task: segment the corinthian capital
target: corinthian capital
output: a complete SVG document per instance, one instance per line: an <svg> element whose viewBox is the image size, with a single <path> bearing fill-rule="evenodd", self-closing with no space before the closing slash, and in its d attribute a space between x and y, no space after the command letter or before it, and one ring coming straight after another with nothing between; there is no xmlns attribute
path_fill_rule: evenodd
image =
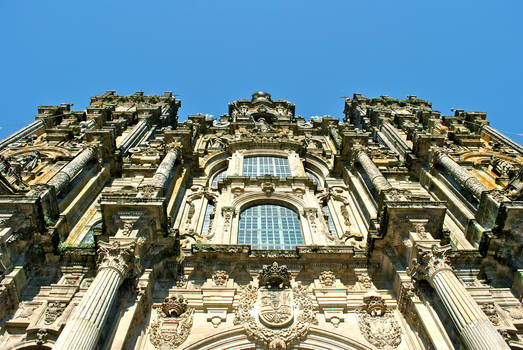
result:
<svg viewBox="0 0 523 350"><path fill-rule="evenodd" d="M409 272L412 277L416 279L426 279L431 285L433 276L439 272L445 270L452 270L451 266L448 263L448 253L451 249L450 245L441 246L437 244L430 245L432 246L418 245L417 248L417 255L416 259L412 261L411 267L409 268Z"/></svg>
<svg viewBox="0 0 523 350"><path fill-rule="evenodd" d="M100 242L98 252L98 270L109 268L118 271L123 278L127 277L130 270L130 267L134 257L135 243L129 243L121 245L119 241L113 241L112 243Z"/></svg>

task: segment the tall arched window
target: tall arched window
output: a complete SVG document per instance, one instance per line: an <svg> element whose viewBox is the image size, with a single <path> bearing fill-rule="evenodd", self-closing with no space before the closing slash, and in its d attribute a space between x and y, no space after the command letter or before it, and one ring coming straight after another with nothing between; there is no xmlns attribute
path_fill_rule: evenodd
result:
<svg viewBox="0 0 523 350"><path fill-rule="evenodd" d="M214 178L211 185L213 187L217 187L219 181L227 176L227 170L225 169L221 171L214 177Z"/></svg>
<svg viewBox="0 0 523 350"><path fill-rule="evenodd" d="M243 163L243 176L255 177L259 176L268 175L266 174L281 177L286 177L291 176L290 168L288 158L281 157L263 156L257 156L253 157L248 157L244 158Z"/></svg>
<svg viewBox="0 0 523 350"><path fill-rule="evenodd" d="M211 228L211 224L212 220L211 216L213 213L214 209L214 205L210 200L207 204L204 220L201 233L203 236L208 235Z"/></svg>
<svg viewBox="0 0 523 350"><path fill-rule="evenodd" d="M324 203L322 208L327 220L329 231L331 234L331 235L335 236L337 234L336 231L335 225L331 216L329 207L328 207L327 203Z"/></svg>
<svg viewBox="0 0 523 350"><path fill-rule="evenodd" d="M306 171L306 176L311 179L319 186L320 186L320 183L317 177L317 176L312 173L308 171Z"/></svg>
<svg viewBox="0 0 523 350"><path fill-rule="evenodd" d="M298 214L291 209L280 205L268 204L261 204L252 206L242 211L239 218L239 223L238 244L250 244L253 249L293 249L298 245L304 245L304 240Z"/></svg>

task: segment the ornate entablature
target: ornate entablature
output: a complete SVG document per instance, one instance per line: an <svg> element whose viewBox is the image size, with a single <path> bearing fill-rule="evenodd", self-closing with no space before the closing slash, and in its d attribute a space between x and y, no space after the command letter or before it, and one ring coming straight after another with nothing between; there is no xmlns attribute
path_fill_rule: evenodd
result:
<svg viewBox="0 0 523 350"><path fill-rule="evenodd" d="M325 116L306 119L295 114L295 105L260 91L229 104L228 113L216 119L202 114L189 115L185 122L178 122L179 101L170 93L152 97L139 92L125 97L110 91L92 98L85 111L74 111L71 104L40 106L34 122L0 143L0 348L10 349L41 348L66 349L124 348L129 349L457 349L518 349L522 342L523 242L523 148L491 127L485 113L454 110L454 116L441 116L429 102L413 96L399 100L386 96L367 98L357 94L345 100L344 118Z"/></svg>

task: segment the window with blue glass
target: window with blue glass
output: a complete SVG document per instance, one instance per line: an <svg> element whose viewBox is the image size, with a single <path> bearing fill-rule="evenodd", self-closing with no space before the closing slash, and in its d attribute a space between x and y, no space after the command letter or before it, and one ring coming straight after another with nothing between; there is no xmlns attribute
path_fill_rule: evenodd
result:
<svg viewBox="0 0 523 350"><path fill-rule="evenodd" d="M332 235L334 235L336 234L336 230L332 217L331 217L329 208L327 204L325 203L323 206L323 210L324 214L327 218L327 220L329 231Z"/></svg>
<svg viewBox="0 0 523 350"><path fill-rule="evenodd" d="M293 210L280 205L268 204L261 204L252 206L242 211L240 215L239 221L238 244L246 244L251 245L252 249L293 249L298 245L304 245L304 240L298 214Z"/></svg>
<svg viewBox="0 0 523 350"><path fill-rule="evenodd" d="M320 186L320 183L317 177L312 173L308 171L306 171L306 176L311 179L319 186Z"/></svg>
<svg viewBox="0 0 523 350"><path fill-rule="evenodd" d="M225 169L221 171L214 177L214 178L211 185L213 187L217 187L219 181L227 176L227 170Z"/></svg>
<svg viewBox="0 0 523 350"><path fill-rule="evenodd" d="M290 168L288 158L267 156L256 156L254 157L248 157L244 158L243 163L243 176L255 177L260 176L267 175L271 175L279 177L286 177L291 176Z"/></svg>
<svg viewBox="0 0 523 350"><path fill-rule="evenodd" d="M201 233L203 235L208 235L211 228L211 214L213 213L214 209L214 204L209 201L207 205L205 215Z"/></svg>

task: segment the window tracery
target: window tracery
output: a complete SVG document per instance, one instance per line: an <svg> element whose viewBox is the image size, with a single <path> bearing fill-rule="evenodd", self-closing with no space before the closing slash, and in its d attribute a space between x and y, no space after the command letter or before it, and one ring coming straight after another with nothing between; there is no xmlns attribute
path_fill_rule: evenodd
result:
<svg viewBox="0 0 523 350"><path fill-rule="evenodd" d="M293 249L298 245L304 244L304 240L299 218L298 214L293 210L281 205L269 204L258 204L247 208L240 213L239 223L238 244L250 244L253 249Z"/></svg>
<svg viewBox="0 0 523 350"><path fill-rule="evenodd" d="M243 163L243 176L256 177L265 175L269 175L281 177L287 177L291 176L291 173L288 158L281 157L263 156L252 156L244 158Z"/></svg>

